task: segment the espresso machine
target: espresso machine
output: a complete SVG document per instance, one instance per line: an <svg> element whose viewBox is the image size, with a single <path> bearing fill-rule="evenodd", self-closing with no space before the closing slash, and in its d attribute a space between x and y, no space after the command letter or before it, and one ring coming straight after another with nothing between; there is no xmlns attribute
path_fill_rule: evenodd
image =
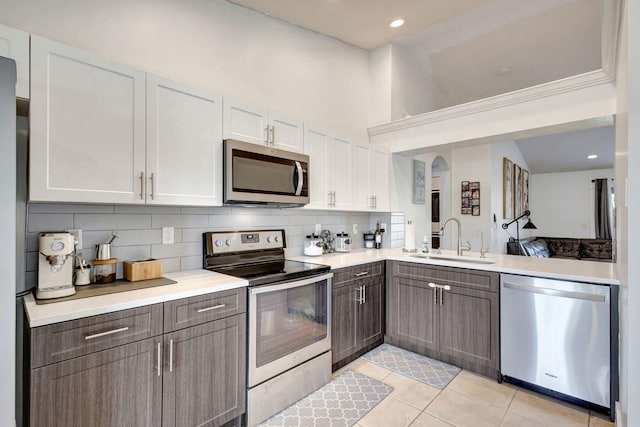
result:
<svg viewBox="0 0 640 427"><path fill-rule="evenodd" d="M76 292L72 282L73 272L73 262L75 250L75 240L73 235L69 233L42 233L39 237L39 256L38 285L36 291L36 297L40 299L45 299L62 297L72 295Z"/></svg>

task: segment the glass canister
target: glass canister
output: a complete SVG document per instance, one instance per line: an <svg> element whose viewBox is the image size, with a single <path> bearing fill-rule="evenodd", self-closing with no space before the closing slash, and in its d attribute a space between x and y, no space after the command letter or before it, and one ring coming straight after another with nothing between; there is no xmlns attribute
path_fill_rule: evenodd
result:
<svg viewBox="0 0 640 427"><path fill-rule="evenodd" d="M117 265L118 259L114 258L103 260L94 260L93 262L92 283L99 284L105 284L112 283L116 281L116 277Z"/></svg>
<svg viewBox="0 0 640 427"><path fill-rule="evenodd" d="M371 231L365 233L363 233L364 245L365 249L371 249L375 247L375 234Z"/></svg>
<svg viewBox="0 0 640 427"><path fill-rule="evenodd" d="M338 252L350 252L351 248L351 241L348 233L343 232L342 233L338 233L336 234L335 243L335 251Z"/></svg>

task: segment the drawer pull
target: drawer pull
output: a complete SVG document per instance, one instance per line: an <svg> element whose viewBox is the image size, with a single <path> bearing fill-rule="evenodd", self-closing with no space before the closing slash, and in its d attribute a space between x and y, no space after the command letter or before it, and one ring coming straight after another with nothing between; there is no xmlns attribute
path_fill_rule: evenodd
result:
<svg viewBox="0 0 640 427"><path fill-rule="evenodd" d="M115 329L91 335L85 336L85 340L89 340L101 337L110 335L121 332L127 331L130 327L123 327L121 328Z"/></svg>
<svg viewBox="0 0 640 427"><path fill-rule="evenodd" d="M199 309L198 308L197 313L205 312L208 311L222 308L226 306L226 304L221 304L219 305L213 306L205 308Z"/></svg>
<svg viewBox="0 0 640 427"><path fill-rule="evenodd" d="M428 285L430 288L434 288L443 289L447 291L451 290L451 286L449 285L441 285L429 282Z"/></svg>
<svg viewBox="0 0 640 427"><path fill-rule="evenodd" d="M364 276L369 274L369 272L367 271L363 271L365 272L355 273L356 278L357 277L359 277Z"/></svg>

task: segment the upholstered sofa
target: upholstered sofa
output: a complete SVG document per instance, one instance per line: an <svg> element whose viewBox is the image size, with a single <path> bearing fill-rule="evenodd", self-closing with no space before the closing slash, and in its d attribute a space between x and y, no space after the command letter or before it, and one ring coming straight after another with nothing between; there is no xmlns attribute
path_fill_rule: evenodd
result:
<svg viewBox="0 0 640 427"><path fill-rule="evenodd" d="M612 262L612 241L607 239L591 239L539 237L520 241L522 255L538 257L548 257L574 259L591 261Z"/></svg>

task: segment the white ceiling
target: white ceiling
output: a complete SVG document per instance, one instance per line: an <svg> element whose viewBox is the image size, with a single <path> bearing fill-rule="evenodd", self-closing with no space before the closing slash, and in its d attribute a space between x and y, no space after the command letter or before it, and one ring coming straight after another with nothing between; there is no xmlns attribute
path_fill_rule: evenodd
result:
<svg viewBox="0 0 640 427"><path fill-rule="evenodd" d="M517 140L516 143L528 165L530 172L536 174L601 169L610 169L614 168L615 135L614 126L600 127ZM597 159L586 159L589 154L599 155Z"/></svg>
<svg viewBox="0 0 640 427"><path fill-rule="evenodd" d="M311 30L324 34L365 49L373 49L403 36L410 36L444 22L461 13L493 1L494 0L457 0L453 1L433 0L229 0L232 2ZM391 28L387 25L395 19L403 17L406 21L405 25L398 28Z"/></svg>

